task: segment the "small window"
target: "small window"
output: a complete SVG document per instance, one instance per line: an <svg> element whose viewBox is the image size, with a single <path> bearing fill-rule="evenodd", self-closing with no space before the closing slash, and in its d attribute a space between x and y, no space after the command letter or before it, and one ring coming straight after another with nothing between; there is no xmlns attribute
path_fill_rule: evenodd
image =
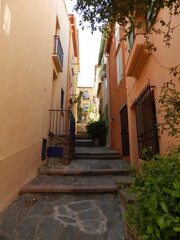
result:
<svg viewBox="0 0 180 240"><path fill-rule="evenodd" d="M88 104L84 103L86 104L83 104L83 111L86 112L88 111Z"/></svg>
<svg viewBox="0 0 180 240"><path fill-rule="evenodd" d="M86 121L86 115L82 115L82 121Z"/></svg>
<svg viewBox="0 0 180 240"><path fill-rule="evenodd" d="M83 95L83 99L84 99L88 100L89 98L88 91L84 91Z"/></svg>
<svg viewBox="0 0 180 240"><path fill-rule="evenodd" d="M63 109L64 105L64 91L61 87L61 109Z"/></svg>
<svg viewBox="0 0 180 240"><path fill-rule="evenodd" d="M120 42L120 36L119 29L119 25L120 24L116 23L115 33L116 43L116 51L118 47L118 46Z"/></svg>
<svg viewBox="0 0 180 240"><path fill-rule="evenodd" d="M122 54L122 48L120 48L119 52L118 52L116 61L117 65L117 83L119 86L119 84L123 77L123 69Z"/></svg>
<svg viewBox="0 0 180 240"><path fill-rule="evenodd" d="M146 22L146 27L148 32L149 30L154 23L155 23L157 14L160 8L158 4L157 6L155 3L155 0L152 0L149 5L150 6L147 6Z"/></svg>
<svg viewBox="0 0 180 240"><path fill-rule="evenodd" d="M132 47L134 40L134 31L132 31L128 37L128 52L131 52Z"/></svg>

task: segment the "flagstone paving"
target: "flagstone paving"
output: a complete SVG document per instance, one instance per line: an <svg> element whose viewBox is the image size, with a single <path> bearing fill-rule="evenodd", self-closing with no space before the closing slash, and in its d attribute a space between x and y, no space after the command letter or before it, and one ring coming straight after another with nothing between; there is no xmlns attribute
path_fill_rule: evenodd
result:
<svg viewBox="0 0 180 240"><path fill-rule="evenodd" d="M115 150L114 150L110 147L76 147L75 149L75 153L86 153L88 152L97 154L98 153L102 153L100 154L105 153L119 153Z"/></svg>
<svg viewBox="0 0 180 240"><path fill-rule="evenodd" d="M25 195L21 195L14 203L10 205L8 209L0 214L0 239L3 240L68 240L121 240L126 239L126 234L124 222L122 216L122 207L117 195L113 194L85 195L61 195L57 194L51 195L34 195L29 194ZM31 203L32 198L36 198L36 202Z"/></svg>
<svg viewBox="0 0 180 240"><path fill-rule="evenodd" d="M117 181L118 182L123 180L113 176L116 174L121 176L129 173L129 164L119 156L119 159L111 159L111 155L118 153L110 148L80 147L76 147L76 153L85 155L84 159L74 159L68 166L64 166L62 163L54 164L54 160L50 159L45 167L41 168L37 177L20 189L21 194L11 205L0 214L0 240L123 240L127 239L127 234L125 224L122 215L123 209L118 193ZM108 155L108 159L103 159L103 155ZM89 158L94 154L94 159ZM101 159L97 158L101 155Z"/></svg>

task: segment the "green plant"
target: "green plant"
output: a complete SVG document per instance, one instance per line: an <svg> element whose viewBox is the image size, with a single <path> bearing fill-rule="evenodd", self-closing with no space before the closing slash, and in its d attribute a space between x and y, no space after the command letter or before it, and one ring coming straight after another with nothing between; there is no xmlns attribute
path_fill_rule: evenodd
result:
<svg viewBox="0 0 180 240"><path fill-rule="evenodd" d="M83 94L83 93L84 92L80 91L78 96L77 99L77 121L80 122L81 122L82 118L82 112L81 101Z"/></svg>
<svg viewBox="0 0 180 240"><path fill-rule="evenodd" d="M90 135L92 139L98 139L99 141L99 146L105 146L106 144L106 125L104 121L100 120L99 121L91 122L88 123L86 127L87 129L87 133L88 131L89 137Z"/></svg>
<svg viewBox="0 0 180 240"><path fill-rule="evenodd" d="M173 137L178 137L180 132L179 124L180 120L180 94L176 89L175 80L173 83L173 80L168 81L170 82L166 82L164 83L162 88L161 89L161 93L159 98L160 108L159 113L162 115L163 119L162 123L160 123L158 124L161 129L161 134L162 132L162 135L165 130L168 134L169 135Z"/></svg>
<svg viewBox="0 0 180 240"><path fill-rule="evenodd" d="M153 0L125 0L113 0L109 1L105 0L91 0L93 1L85 0L77 0L74 8L82 18L82 21L80 21L80 26L84 27L84 22L89 22L92 32L98 29L103 30L103 27L108 25L111 27L117 21L125 33L123 39L130 35L134 28L141 28L142 24L142 16L145 16L147 28L147 33L150 27L156 22L160 23L161 28L152 28L152 31L157 34L163 34L163 42L167 45L165 46L170 46L171 35L178 26L171 26L172 16L178 16L180 12L179 8L180 8L179 0ZM167 21L161 19L158 15L159 10L166 8L169 14L169 17Z"/></svg>
<svg viewBox="0 0 180 240"><path fill-rule="evenodd" d="M125 214L125 218L128 223L130 227L136 227L138 231L138 236L143 240L147 239L158 240L172 240L179 239L180 235L180 152L178 153L159 157L155 160L153 158L150 162L146 162L142 164L139 172L133 169L133 173L134 181L129 189L129 193L134 192L136 193L135 208L129 206Z"/></svg>

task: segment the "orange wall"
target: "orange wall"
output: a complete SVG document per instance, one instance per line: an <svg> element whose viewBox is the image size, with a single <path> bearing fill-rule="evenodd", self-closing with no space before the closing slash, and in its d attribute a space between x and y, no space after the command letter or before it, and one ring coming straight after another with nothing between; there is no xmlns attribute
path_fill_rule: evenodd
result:
<svg viewBox="0 0 180 240"><path fill-rule="evenodd" d="M121 81L118 87L117 80L117 75L116 58L119 48L122 47L122 55L124 68L123 69L123 73L126 73L125 72L125 62L124 47L124 43L120 42L116 52L116 47L115 36L113 32L112 34L112 38L109 55L109 98L110 118L110 142L111 146L117 150L122 154L121 132L120 111L122 107L126 102L127 97L126 96L126 79L125 74L123 75L123 79Z"/></svg>
<svg viewBox="0 0 180 240"><path fill-rule="evenodd" d="M150 54L146 61L138 78L131 77L127 77L127 90L128 106L129 126L130 148L130 152L131 162L139 162L137 139L136 126L136 121L135 110L132 103L139 96L141 92L148 83L148 79L150 80L150 84L155 86L154 93L155 97L156 113L158 110L160 105L159 105L158 101L161 89L163 83L168 81L173 77L169 75L169 68L178 65L180 62L180 53L179 49L180 43L180 28L176 28L175 32L172 35L172 39L170 48L167 47L166 48L161 35L152 35L152 40L153 44L157 47L157 51ZM164 154L169 143L180 144L180 138L175 139L167 136L167 132L162 135L159 131L159 142L160 154ZM164 11L160 11L159 15L163 20L168 18L167 12L165 9ZM179 23L179 17L172 17L172 26L177 26ZM176 82L176 90L180 90L180 84L177 79L173 81ZM162 120L161 115L157 114L157 121L159 124ZM127 67L129 55L126 51L126 65ZM125 46L127 50L127 42ZM135 46L133 44L133 49Z"/></svg>

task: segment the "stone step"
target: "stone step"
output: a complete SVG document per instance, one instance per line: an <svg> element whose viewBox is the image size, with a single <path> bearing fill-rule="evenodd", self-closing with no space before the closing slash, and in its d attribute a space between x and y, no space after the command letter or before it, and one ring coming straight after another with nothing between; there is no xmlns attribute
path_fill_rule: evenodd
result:
<svg viewBox="0 0 180 240"><path fill-rule="evenodd" d="M134 204L135 202L135 193L133 193L129 195L127 193L127 189L119 189L119 194L118 192L119 196L119 197L124 206L125 209L127 205L128 204Z"/></svg>
<svg viewBox="0 0 180 240"><path fill-rule="evenodd" d="M78 139L91 139L91 137L87 134L77 134L75 137L76 141Z"/></svg>
<svg viewBox="0 0 180 240"><path fill-rule="evenodd" d="M92 140L78 141L76 139L75 143L75 147L93 147L94 145L93 141Z"/></svg>
<svg viewBox="0 0 180 240"><path fill-rule="evenodd" d="M111 150L113 151L96 152L91 149L88 150L90 151L82 152L75 152L76 155L82 156L86 155L95 156L110 156L108 155L115 156L120 156L119 152L115 151Z"/></svg>
<svg viewBox="0 0 180 240"><path fill-rule="evenodd" d="M39 184L46 185L115 185L115 186L117 185L112 175L93 175L88 176L84 175L64 175L66 176L60 175L40 175L38 176L30 182L29 183L29 184L34 185L41 185Z"/></svg>
<svg viewBox="0 0 180 240"><path fill-rule="evenodd" d="M90 169L84 170L86 169L81 170L75 169L64 169L52 168L47 171L47 174L52 175L127 175L131 172L130 171L129 169Z"/></svg>
<svg viewBox="0 0 180 240"><path fill-rule="evenodd" d="M121 159L121 156L118 154L75 154L74 159Z"/></svg>
<svg viewBox="0 0 180 240"><path fill-rule="evenodd" d="M119 188L123 189L129 187L131 185L132 181L133 178L129 176L114 176L114 179L117 184Z"/></svg>
<svg viewBox="0 0 180 240"><path fill-rule="evenodd" d="M27 184L20 189L20 194L29 193L70 193L113 193L118 191L118 187L117 186L113 184L114 185L59 185L41 184L37 185L31 184Z"/></svg>

